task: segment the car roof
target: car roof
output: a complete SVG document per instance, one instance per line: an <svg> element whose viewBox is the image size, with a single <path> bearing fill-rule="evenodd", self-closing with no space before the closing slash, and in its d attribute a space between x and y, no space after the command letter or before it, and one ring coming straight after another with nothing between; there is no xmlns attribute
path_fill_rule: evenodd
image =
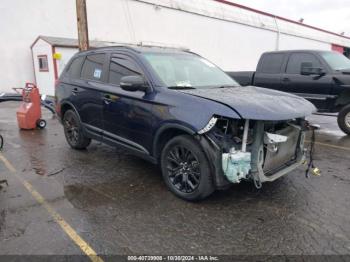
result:
<svg viewBox="0 0 350 262"><path fill-rule="evenodd" d="M301 52L316 53L333 52L335 51L327 50L319 50L303 49L299 49L301 50L295 49L297 50L284 50L278 51L264 52L264 54L277 54L292 53Z"/></svg>

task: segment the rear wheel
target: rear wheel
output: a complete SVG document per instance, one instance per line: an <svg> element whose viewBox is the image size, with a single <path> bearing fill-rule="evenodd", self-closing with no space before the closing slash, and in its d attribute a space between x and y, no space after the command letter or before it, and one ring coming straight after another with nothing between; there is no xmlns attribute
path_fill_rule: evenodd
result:
<svg viewBox="0 0 350 262"><path fill-rule="evenodd" d="M345 133L349 135L350 135L350 105L345 105L340 111L337 119L339 128Z"/></svg>
<svg viewBox="0 0 350 262"><path fill-rule="evenodd" d="M81 123L76 113L72 110L68 110L64 115L63 120L64 131L66 139L68 143L72 148L77 149L84 149L91 143L91 139L85 136L83 132Z"/></svg>
<svg viewBox="0 0 350 262"><path fill-rule="evenodd" d="M162 151L161 160L161 165L163 177L164 180L169 189L176 195L181 198L186 200L193 201L203 199L211 194L214 190L209 164L207 159L198 142L191 137L186 135L181 135L172 139L167 143Z"/></svg>

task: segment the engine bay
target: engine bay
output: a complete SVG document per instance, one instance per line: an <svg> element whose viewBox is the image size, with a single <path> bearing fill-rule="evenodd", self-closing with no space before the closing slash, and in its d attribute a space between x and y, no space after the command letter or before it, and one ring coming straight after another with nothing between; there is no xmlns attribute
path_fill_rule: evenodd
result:
<svg viewBox="0 0 350 262"><path fill-rule="evenodd" d="M285 121L269 121L237 119L230 119L222 117L215 117L210 124L210 129L205 134L215 145L221 160L221 171L230 183L238 183L243 180L252 180L261 182L274 180L277 174L281 174L286 168L299 163L304 156L304 133L307 123L304 119L296 119Z"/></svg>

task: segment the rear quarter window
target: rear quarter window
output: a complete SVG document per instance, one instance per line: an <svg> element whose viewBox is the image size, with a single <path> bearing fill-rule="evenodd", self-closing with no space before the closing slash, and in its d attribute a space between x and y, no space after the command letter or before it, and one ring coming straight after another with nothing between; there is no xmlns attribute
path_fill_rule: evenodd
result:
<svg viewBox="0 0 350 262"><path fill-rule="evenodd" d="M91 55L87 55L82 68L81 74L81 78L89 80L94 80L101 81L103 76L103 66L105 58L105 54L95 54Z"/></svg>
<svg viewBox="0 0 350 262"><path fill-rule="evenodd" d="M262 56L261 60L257 69L257 72L261 73L265 73L276 74L281 72L281 68L284 61L285 54L266 54Z"/></svg>
<svg viewBox="0 0 350 262"><path fill-rule="evenodd" d="M67 76L68 74L69 78L75 79L79 79L80 77L81 71L81 67L83 60L84 62L84 57L78 57L74 59L70 65L67 71Z"/></svg>

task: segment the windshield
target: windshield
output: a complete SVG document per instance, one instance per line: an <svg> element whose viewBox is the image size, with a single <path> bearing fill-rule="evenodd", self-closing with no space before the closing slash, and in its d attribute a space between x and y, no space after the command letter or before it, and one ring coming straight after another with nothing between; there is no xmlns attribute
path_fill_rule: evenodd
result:
<svg viewBox="0 0 350 262"><path fill-rule="evenodd" d="M334 52L325 52L320 54L322 55L322 56L333 70L339 70L350 69L350 60L342 54Z"/></svg>
<svg viewBox="0 0 350 262"><path fill-rule="evenodd" d="M145 53L144 56L154 70L167 87L172 88L197 88L220 87L240 86L237 82L236 82L220 69L216 66L203 58L191 54L157 53Z"/></svg>

